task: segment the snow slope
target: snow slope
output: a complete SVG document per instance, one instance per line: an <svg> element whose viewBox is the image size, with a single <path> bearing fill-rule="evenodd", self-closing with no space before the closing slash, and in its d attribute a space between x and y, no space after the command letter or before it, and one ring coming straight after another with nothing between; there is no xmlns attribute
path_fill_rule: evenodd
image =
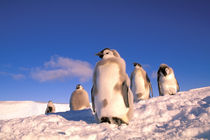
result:
<svg viewBox="0 0 210 140"><path fill-rule="evenodd" d="M56 140L61 139L109 139L118 140L131 139L131 140L142 139L210 139L210 87L206 87L204 88L196 89L185 92L179 92L177 95L169 96L156 97L145 101L141 101L135 104L135 111L134 116L129 125L123 125L119 127L113 124L112 125L105 123L101 124L97 124L94 119L91 109L88 109L80 111L73 111L59 112L47 115L42 114L45 109L47 102L44 106L40 105L39 108L34 108L34 104L40 104L42 103L29 102L25 102L26 106L33 108L33 111L37 112L37 114L29 114L30 109L25 111L26 114L31 115L36 115L31 117L6 120L0 120L0 139L21 139L25 140L42 139ZM5 102L0 102L0 110L4 112L6 108ZM15 107L17 105L14 103L10 105ZM65 110L67 105L63 105L63 109ZM12 114L8 111L8 117ZM39 111L42 106L44 109ZM14 114L13 116L10 118L14 118Z"/></svg>
<svg viewBox="0 0 210 140"><path fill-rule="evenodd" d="M0 120L3 120L17 118L24 118L29 116L38 115L44 114L47 106L47 103L36 102L30 101L0 101ZM69 110L69 105L67 104L54 104L57 112L65 111Z"/></svg>

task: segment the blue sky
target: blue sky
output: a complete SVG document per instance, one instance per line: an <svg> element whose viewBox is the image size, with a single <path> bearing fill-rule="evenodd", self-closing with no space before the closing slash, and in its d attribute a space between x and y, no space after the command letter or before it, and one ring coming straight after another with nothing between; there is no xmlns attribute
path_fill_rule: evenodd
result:
<svg viewBox="0 0 210 140"><path fill-rule="evenodd" d="M172 1L164 0L134 0L126 1L122 0L118 1L89 1L85 0L69 1L26 1L0 1L0 100L30 100L44 102L51 100L58 103L68 103L71 94L75 87L80 82L89 93L92 85L92 76L91 74L96 62L100 60L95 54L105 48L109 48L116 49L125 60L128 75L130 75L133 69L132 62L137 62L143 65L149 76L152 84L155 96L158 96L157 79L155 75L161 63L166 63L174 69L176 77L180 85L181 91L207 86L210 86L210 2L207 0L176 0Z"/></svg>

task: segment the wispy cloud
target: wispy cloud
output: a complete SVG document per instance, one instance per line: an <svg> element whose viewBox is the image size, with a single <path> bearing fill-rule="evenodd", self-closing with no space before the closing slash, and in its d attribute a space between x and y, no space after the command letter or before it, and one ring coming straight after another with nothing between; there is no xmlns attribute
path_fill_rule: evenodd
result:
<svg viewBox="0 0 210 140"><path fill-rule="evenodd" d="M4 72L0 71L0 75L4 76L8 76L16 80L24 79L25 77L25 75L21 74L17 74L6 72Z"/></svg>
<svg viewBox="0 0 210 140"><path fill-rule="evenodd" d="M157 78L157 71L153 71L151 75L152 78L155 79Z"/></svg>
<svg viewBox="0 0 210 140"><path fill-rule="evenodd" d="M90 79L92 75L92 71L93 71L90 64L88 62L79 60L75 60L68 58L57 56L53 56L49 62L44 63L42 67L40 67L32 69L31 73L31 77L41 82L49 81L54 80L64 79L76 77L77 79L78 77L81 82L84 82Z"/></svg>
<svg viewBox="0 0 210 140"><path fill-rule="evenodd" d="M144 68L147 68L148 69L152 67L148 64L142 64L143 69Z"/></svg>
<svg viewBox="0 0 210 140"><path fill-rule="evenodd" d="M20 79L24 79L25 77L25 75L21 74L12 74L11 77L12 75L13 79L19 80Z"/></svg>

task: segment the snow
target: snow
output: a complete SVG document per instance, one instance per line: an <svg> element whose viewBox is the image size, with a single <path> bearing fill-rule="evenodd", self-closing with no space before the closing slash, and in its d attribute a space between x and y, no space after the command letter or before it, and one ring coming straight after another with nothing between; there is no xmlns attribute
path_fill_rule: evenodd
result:
<svg viewBox="0 0 210 140"><path fill-rule="evenodd" d="M128 125L122 125L118 127L117 125L104 123L100 124L97 124L92 113L92 109L88 109L79 111L69 111L69 104L55 104L56 109L56 113L46 115L44 114L47 104L48 103L41 103L29 101L13 102L0 102L0 139L20 139L27 140L48 139L52 140L65 139L91 139L114 139L120 140L129 139L133 140L140 139L210 139L210 87L206 87L202 88L196 89L184 92L180 92L175 95L169 95L152 98L148 100L138 102L134 104L134 116Z"/></svg>
<svg viewBox="0 0 210 140"><path fill-rule="evenodd" d="M47 106L47 103L36 102L30 101L0 101L0 120L3 120L17 118L24 118L29 116L38 115L44 114ZM56 110L58 112L69 110L69 105L67 104L55 104Z"/></svg>

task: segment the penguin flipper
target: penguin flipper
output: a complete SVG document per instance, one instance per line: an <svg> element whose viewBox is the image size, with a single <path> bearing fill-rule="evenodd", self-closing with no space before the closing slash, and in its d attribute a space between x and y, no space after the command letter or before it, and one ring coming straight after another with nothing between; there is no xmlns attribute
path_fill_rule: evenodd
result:
<svg viewBox="0 0 210 140"><path fill-rule="evenodd" d="M150 82L149 88L150 86L150 91L152 95L153 98L153 91L151 83Z"/></svg>
<svg viewBox="0 0 210 140"><path fill-rule="evenodd" d="M146 78L148 83L150 83L150 80L147 74L146 73Z"/></svg>
<svg viewBox="0 0 210 140"><path fill-rule="evenodd" d="M179 84L177 80L176 79L177 85L177 92L181 91L180 90Z"/></svg>
<svg viewBox="0 0 210 140"><path fill-rule="evenodd" d="M163 95L160 90L160 85L158 80L158 84L159 96L163 96Z"/></svg>
<svg viewBox="0 0 210 140"><path fill-rule="evenodd" d="M130 79L131 83L130 82L131 86L130 85L131 89L133 85L132 86L133 76L134 75L132 71Z"/></svg>
<svg viewBox="0 0 210 140"><path fill-rule="evenodd" d="M153 98L153 92L151 83L149 78L147 74L146 75L146 79L149 84L150 91Z"/></svg>
<svg viewBox="0 0 210 140"><path fill-rule="evenodd" d="M95 108L94 97L95 94L94 91L95 93L94 86L92 86L91 91L91 98L93 111L95 112Z"/></svg>
<svg viewBox="0 0 210 140"><path fill-rule="evenodd" d="M122 94L124 101L125 104L128 109L129 105L129 99L128 95L129 93L128 94L129 88L125 80L122 84Z"/></svg>
<svg viewBox="0 0 210 140"><path fill-rule="evenodd" d="M159 73L160 69L159 68L157 75L158 75L157 80L159 93L159 96L163 96L163 95L160 90L160 86L159 82L160 78L160 74Z"/></svg>

